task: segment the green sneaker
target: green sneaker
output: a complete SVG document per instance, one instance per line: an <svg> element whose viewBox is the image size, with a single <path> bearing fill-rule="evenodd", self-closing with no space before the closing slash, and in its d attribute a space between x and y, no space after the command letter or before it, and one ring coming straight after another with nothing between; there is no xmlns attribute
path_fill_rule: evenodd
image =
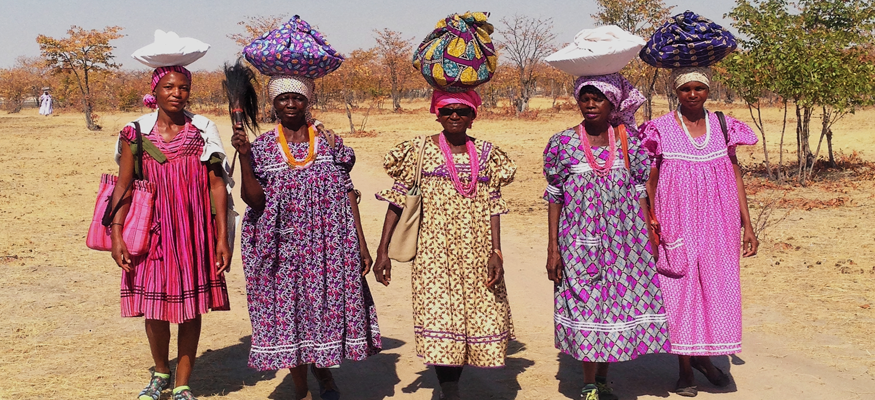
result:
<svg viewBox="0 0 875 400"><path fill-rule="evenodd" d="M147 387L142 390L138 396L138 400L159 400L162 391L167 389L170 387L171 375L166 378L157 375L153 372L150 382Z"/></svg>
<svg viewBox="0 0 875 400"><path fill-rule="evenodd" d="M599 400L599 391L598 387L594 384L588 384L582 389L579 400Z"/></svg>
<svg viewBox="0 0 875 400"><path fill-rule="evenodd" d="M618 400L618 396L614 395L612 388L606 383L597 382L596 385L598 392L598 400Z"/></svg>
<svg viewBox="0 0 875 400"><path fill-rule="evenodd" d="M196 399L191 392L190 388L187 386L182 386L177 389L182 389L178 391L174 388L174 392L172 396L172 400L196 400Z"/></svg>

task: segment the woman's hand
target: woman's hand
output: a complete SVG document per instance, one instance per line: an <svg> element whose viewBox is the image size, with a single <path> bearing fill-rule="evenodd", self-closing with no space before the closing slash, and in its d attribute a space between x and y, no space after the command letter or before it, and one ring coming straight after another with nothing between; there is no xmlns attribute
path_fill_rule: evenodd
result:
<svg viewBox="0 0 875 400"><path fill-rule="evenodd" d="M387 287L391 281L391 261L388 256L387 252L383 251L378 251L377 258L373 266L374 274L377 281Z"/></svg>
<svg viewBox="0 0 875 400"><path fill-rule="evenodd" d="M215 253L216 265L216 271L217 275L221 274L225 272L229 271L231 262L231 250L226 238L220 238L217 242Z"/></svg>
<svg viewBox="0 0 875 400"><path fill-rule="evenodd" d="M653 219L648 224L649 228L648 230L651 247L651 251L654 259L654 261L658 261L659 255L659 236L661 229L659 222Z"/></svg>
<svg viewBox="0 0 875 400"><path fill-rule="evenodd" d="M557 285L561 283L563 266L561 255L558 249L558 246L549 246L548 251L546 269L547 271L548 279L552 281Z"/></svg>
<svg viewBox="0 0 875 400"><path fill-rule="evenodd" d="M251 144L242 124L235 124L233 128L233 134L231 139L231 143L234 148L238 151L240 155L249 155L251 152Z"/></svg>
<svg viewBox="0 0 875 400"><path fill-rule="evenodd" d="M373 261L369 252L367 244L364 240L360 240L360 252L362 264L362 277L366 276L370 271L373 264Z"/></svg>
<svg viewBox="0 0 875 400"><path fill-rule="evenodd" d="M118 227L118 232L114 228L111 235L112 241L112 246L111 253L112 257L120 268L121 268L126 272L132 272L133 268L130 254L122 237L122 226L118 225L112 225L113 228Z"/></svg>
<svg viewBox="0 0 875 400"><path fill-rule="evenodd" d="M495 252L493 252L490 257L487 268L487 282L486 284L487 288L492 288L502 280L504 275L503 262L502 258Z"/></svg>
<svg viewBox="0 0 875 400"><path fill-rule="evenodd" d="M759 243L757 239L752 226L748 225L744 227L743 242L743 257L748 257L756 255Z"/></svg>

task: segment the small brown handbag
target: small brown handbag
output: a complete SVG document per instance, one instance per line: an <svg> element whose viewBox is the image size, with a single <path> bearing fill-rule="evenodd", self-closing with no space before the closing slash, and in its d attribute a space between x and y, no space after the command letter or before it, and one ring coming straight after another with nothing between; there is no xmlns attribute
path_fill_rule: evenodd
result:
<svg viewBox="0 0 875 400"><path fill-rule="evenodd" d="M392 259L401 262L408 262L416 258L418 236L420 227L422 211L420 182L421 184L422 167L424 152L427 142L429 136L423 136L421 142L421 146L417 162L415 182L406 195L404 207L391 237L388 248L388 256Z"/></svg>

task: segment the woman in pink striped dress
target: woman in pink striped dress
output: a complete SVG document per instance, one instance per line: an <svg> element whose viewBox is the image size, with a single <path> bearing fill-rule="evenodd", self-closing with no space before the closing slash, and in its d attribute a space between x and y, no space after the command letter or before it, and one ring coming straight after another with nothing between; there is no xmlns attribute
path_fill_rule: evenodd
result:
<svg viewBox="0 0 875 400"><path fill-rule="evenodd" d="M143 101L158 111L138 119L144 142L143 165L144 178L157 186L150 248L148 254L137 257L130 256L121 235L121 229L112 229L112 256L123 271L121 282L121 309L123 317L145 317L145 328L155 366L149 385L138 395L140 400L158 400L162 391L171 386L169 362L170 323L179 324L178 359L172 400L193 400L188 384L192 370L201 328L201 315L211 310L229 310L229 304L223 272L230 266L231 254L228 233L229 200L226 185L227 176L223 167L225 156L215 124L203 117L185 111L191 85L191 74L183 66L156 68L152 80L152 94ZM122 194L134 175L134 155L131 146L137 138L133 122L121 130L117 156L120 167L118 180L113 197L113 204L130 199L130 191L121 199ZM122 226L128 206L123 206L113 220L112 227Z"/></svg>
<svg viewBox="0 0 875 400"><path fill-rule="evenodd" d="M750 219L741 171L735 153L736 145L754 145L758 138L747 125L730 117L725 117L726 131L725 136L718 115L705 111L704 104L709 94L710 70L706 68L681 68L673 72L672 79L680 105L679 109L644 124L641 129L642 143L656 160L648 184L648 192L661 235L657 265L667 313L672 353L679 355L680 377L677 383L677 394L693 397L697 392L692 369L699 369L713 385L724 386L730 384L730 378L712 364L708 356L733 354L741 351L741 328L740 255L747 257L756 254L758 244ZM743 227L743 241L738 239Z"/></svg>

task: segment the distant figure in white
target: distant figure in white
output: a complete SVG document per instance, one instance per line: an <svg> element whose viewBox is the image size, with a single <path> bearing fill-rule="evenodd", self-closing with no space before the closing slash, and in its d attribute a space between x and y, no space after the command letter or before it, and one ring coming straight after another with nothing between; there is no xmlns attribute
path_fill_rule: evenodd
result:
<svg viewBox="0 0 875 400"><path fill-rule="evenodd" d="M52 114L53 110L53 106L52 102L53 102L52 96L47 92L49 91L45 91L39 98L40 102L40 106L39 113L41 115L48 116Z"/></svg>

